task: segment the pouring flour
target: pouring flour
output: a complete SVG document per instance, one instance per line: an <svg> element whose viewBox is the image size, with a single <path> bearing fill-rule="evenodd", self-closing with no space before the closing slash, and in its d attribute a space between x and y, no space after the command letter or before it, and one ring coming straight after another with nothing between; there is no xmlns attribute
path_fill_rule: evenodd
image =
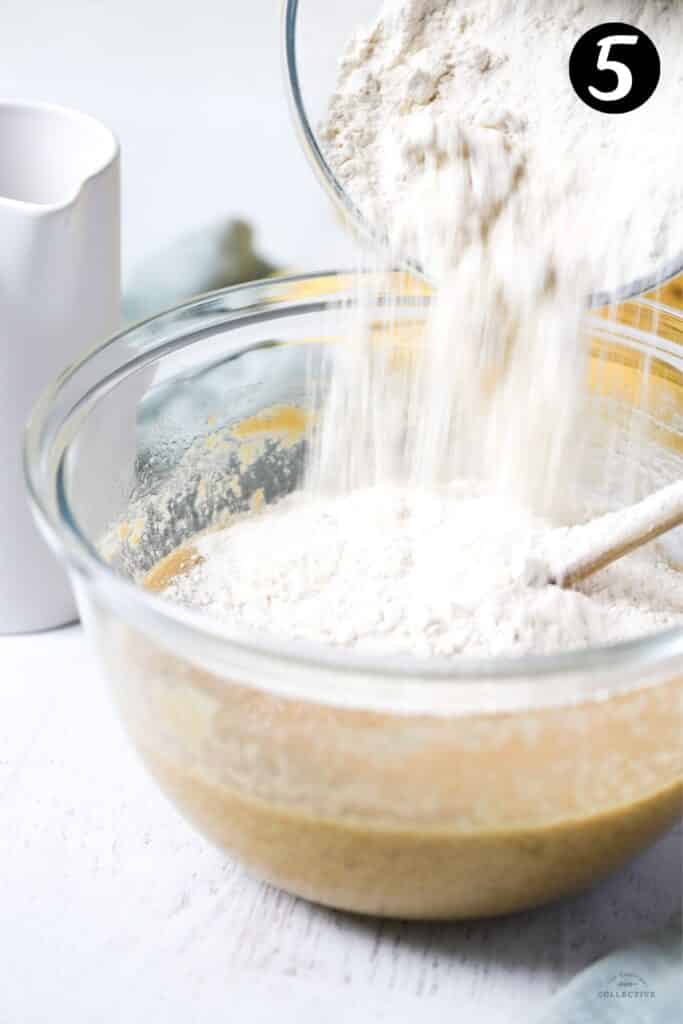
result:
<svg viewBox="0 0 683 1024"><path fill-rule="evenodd" d="M568 0L560 5L549 0L386 0L372 25L359 29L341 58L336 90L320 133L321 145L335 175L366 221L404 257L417 259L429 276L440 275L434 236L441 238L451 260L467 239L495 218L508 216L512 193L521 193L515 207L526 206L531 233L537 229L574 263L578 251L590 264L591 291L611 291L655 272L683 252L683 183L678 172L683 147L675 121L683 96L683 62L680 58L683 10L672 0ZM575 41L593 25L632 21L655 41L661 57L662 79L650 100L634 111L609 116L589 108L576 97L567 71Z"/></svg>
<svg viewBox="0 0 683 1024"><path fill-rule="evenodd" d="M319 456L318 478L355 487L377 479L376 467L399 466L402 477L425 486L474 474L541 513L571 520L576 514L573 490L588 460L602 459L605 476L614 441L603 436L599 455L594 441L606 428L585 387L589 346L584 324L587 296L654 271L683 248L683 184L678 170L683 153L683 137L667 129L683 95L683 65L677 54L683 34L683 7L665 0L555 4L545 0L460 3L455 0L387 0L374 23L354 35L340 61L337 88L319 138L330 166L375 235L385 239L388 263L411 261L423 268L437 290L427 335L405 380L388 389L386 365L363 341L338 363L332 386L328 429ZM611 117L588 108L574 93L568 74L569 55L579 36L598 21L631 18L656 38L662 54L662 81L651 100L634 112Z"/></svg>
<svg viewBox="0 0 683 1024"><path fill-rule="evenodd" d="M676 41L683 39L683 7L663 1L555 5L546 0L478 2L387 0L373 24L357 33L340 61L338 85L320 138L330 165L375 236L385 241L365 258L382 271L407 260L423 268L435 288L425 326L401 347L392 336L392 315L398 325L401 295L383 295L389 326L378 329L376 295L362 276L351 314L338 313L344 344L332 347L323 405L311 436L304 490L254 518L198 539L166 596L246 629L383 653L437 656L546 653L622 640L683 623L683 596L679 573L652 543L567 592L519 574L562 525L574 526L656 488L648 473L625 468L642 444L643 418L614 418L587 386L591 349L585 318L588 294L656 270L683 241L683 189L680 178L681 140L662 130L683 91ZM634 19L658 39L666 72L654 97L638 111L617 118L591 111L573 92L567 72L569 52L582 32L606 18Z"/></svg>

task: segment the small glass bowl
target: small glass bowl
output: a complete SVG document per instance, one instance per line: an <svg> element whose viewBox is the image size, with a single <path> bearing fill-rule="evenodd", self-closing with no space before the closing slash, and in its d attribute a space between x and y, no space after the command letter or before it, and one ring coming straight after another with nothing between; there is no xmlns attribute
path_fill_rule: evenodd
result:
<svg viewBox="0 0 683 1024"><path fill-rule="evenodd" d="M282 33L282 47L286 88L296 132L309 163L344 223L359 237L383 243L375 228L368 223L334 174L319 143L315 126L322 122L335 87L337 63L348 42L359 26L371 24L380 9L380 0L350 0L333 8L320 5L318 0L283 0ZM683 310L683 301L680 297L682 276L673 292L666 284L683 273L683 250L677 257L668 261L658 273L645 275L618 288L614 294L599 292L590 297L590 306L597 307L622 302L652 292L663 305ZM407 268L419 274L422 268L410 261Z"/></svg>
<svg viewBox="0 0 683 1024"><path fill-rule="evenodd" d="M306 417L311 413L309 385L340 341L337 311L354 306L354 279L347 275L321 275L240 286L199 299L120 334L69 368L38 403L27 430L25 458L29 491L41 528L68 567L85 627L100 656L125 726L149 769L181 811L211 839L273 884L315 901L351 911L415 918L460 918L509 912L532 906L587 885L624 862L674 823L681 810L681 701L683 694L683 628L613 646L550 656L449 661L378 657L234 630L229 637L209 618L171 603L141 585L153 565L226 514L247 512L297 488L306 455ZM666 483L683 468L683 366L680 349L638 329L595 320L596 387L623 409L637 408L657 456L654 483ZM377 330L413 330L423 322L430 299L417 291L386 304L393 277L375 279ZM650 387L640 386L649 365Z"/></svg>

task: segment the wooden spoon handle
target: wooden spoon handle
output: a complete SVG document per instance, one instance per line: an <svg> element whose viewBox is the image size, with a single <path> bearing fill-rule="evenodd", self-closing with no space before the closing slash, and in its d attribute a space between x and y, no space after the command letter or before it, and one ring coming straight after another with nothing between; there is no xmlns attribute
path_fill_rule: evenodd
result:
<svg viewBox="0 0 683 1024"><path fill-rule="evenodd" d="M554 567L553 577L556 583L565 588L569 588L639 547L683 524L683 481L679 481L651 495L636 505L602 517L580 528L583 534L578 553L566 565Z"/></svg>

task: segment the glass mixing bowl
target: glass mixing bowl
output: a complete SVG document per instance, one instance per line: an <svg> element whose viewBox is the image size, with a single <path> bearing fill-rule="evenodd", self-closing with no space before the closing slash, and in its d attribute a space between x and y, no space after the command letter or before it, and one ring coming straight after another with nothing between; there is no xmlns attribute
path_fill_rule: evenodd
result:
<svg viewBox="0 0 683 1024"><path fill-rule="evenodd" d="M256 510L298 487L306 457L312 395L324 395L324 387L309 388L342 343L339 309L352 309L356 292L352 276L323 275L253 284L207 296L119 334L68 369L39 402L27 430L26 469L33 506L44 532L69 569L86 631L94 642L128 733L163 790L204 833L260 876L294 893L332 906L359 912L417 918L467 917L516 911L579 889L612 870L673 824L681 810L681 702L683 694L683 630L677 629L624 644L552 656L447 661L376 657L269 636L223 630L211 619L168 602L142 582L162 558L166 577L183 570L183 556L171 554L219 519ZM655 487L680 476L683 465L683 365L680 348L635 327L595 319L592 383L607 408L641 426L647 445L625 450L626 464ZM408 342L424 320L429 300L418 288L387 304L394 278L376 279L375 331L405 331ZM671 559L682 554L671 536Z"/></svg>
<svg viewBox="0 0 683 1024"><path fill-rule="evenodd" d="M322 122L335 87L338 61L358 26L371 24L381 8L381 0L346 0L345 4L323 5L316 0L283 0L282 43L286 89L297 135L310 165L344 223L362 238L378 240L376 229L369 225L334 174L318 141L317 126ZM645 275L619 288L616 294L597 293L591 297L591 305L599 306L631 298L655 291L659 302L680 311L683 307L683 250L677 257L667 262L658 273ZM676 288L668 288L662 296L659 291L668 282L680 275ZM411 264L410 269L420 272L417 264Z"/></svg>

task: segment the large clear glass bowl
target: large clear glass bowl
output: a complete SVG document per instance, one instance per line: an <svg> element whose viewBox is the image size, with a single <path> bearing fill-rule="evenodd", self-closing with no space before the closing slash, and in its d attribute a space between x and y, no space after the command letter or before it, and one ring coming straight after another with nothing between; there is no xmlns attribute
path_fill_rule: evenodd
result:
<svg viewBox="0 0 683 1024"><path fill-rule="evenodd" d="M226 634L211 620L170 603L141 584L153 565L224 515L254 511L298 486L306 456L306 422L313 391L308 386L344 342L339 310L353 307L355 292L351 276L324 275L254 284L207 296L122 333L69 368L36 406L26 439L27 478L37 518L69 570L86 630L97 648L124 724L147 766L182 812L208 836L262 877L303 897L352 911L420 918L465 917L507 912L534 905L587 885L624 862L674 823L681 809L681 704L683 689L683 629L617 645L552 656L472 661L383 658L245 632ZM625 451L625 465L655 486L679 477L683 466L683 367L680 347L632 325L616 326L596 317L592 380L606 407L640 425L648 444ZM394 280L376 279L375 331L416 331L430 301L418 288L387 304ZM669 538L671 560L682 559L679 535Z"/></svg>
<svg viewBox="0 0 683 1024"><path fill-rule="evenodd" d="M378 240L376 226L369 225L330 167L318 137L318 127L324 119L336 82L338 59L358 27L371 24L381 8L381 0L347 0L342 4L320 4L318 0L282 0L282 46L286 88L295 127L304 152L317 178L330 198L343 222L361 237ZM679 310L683 309L680 293L683 286L683 247L677 257L670 260L655 274L650 273L620 287L615 294L597 293L590 298L594 307L621 301L655 291L659 302ZM678 288L661 294L661 289L675 277L679 277ZM420 272L419 268L414 262L409 268Z"/></svg>

